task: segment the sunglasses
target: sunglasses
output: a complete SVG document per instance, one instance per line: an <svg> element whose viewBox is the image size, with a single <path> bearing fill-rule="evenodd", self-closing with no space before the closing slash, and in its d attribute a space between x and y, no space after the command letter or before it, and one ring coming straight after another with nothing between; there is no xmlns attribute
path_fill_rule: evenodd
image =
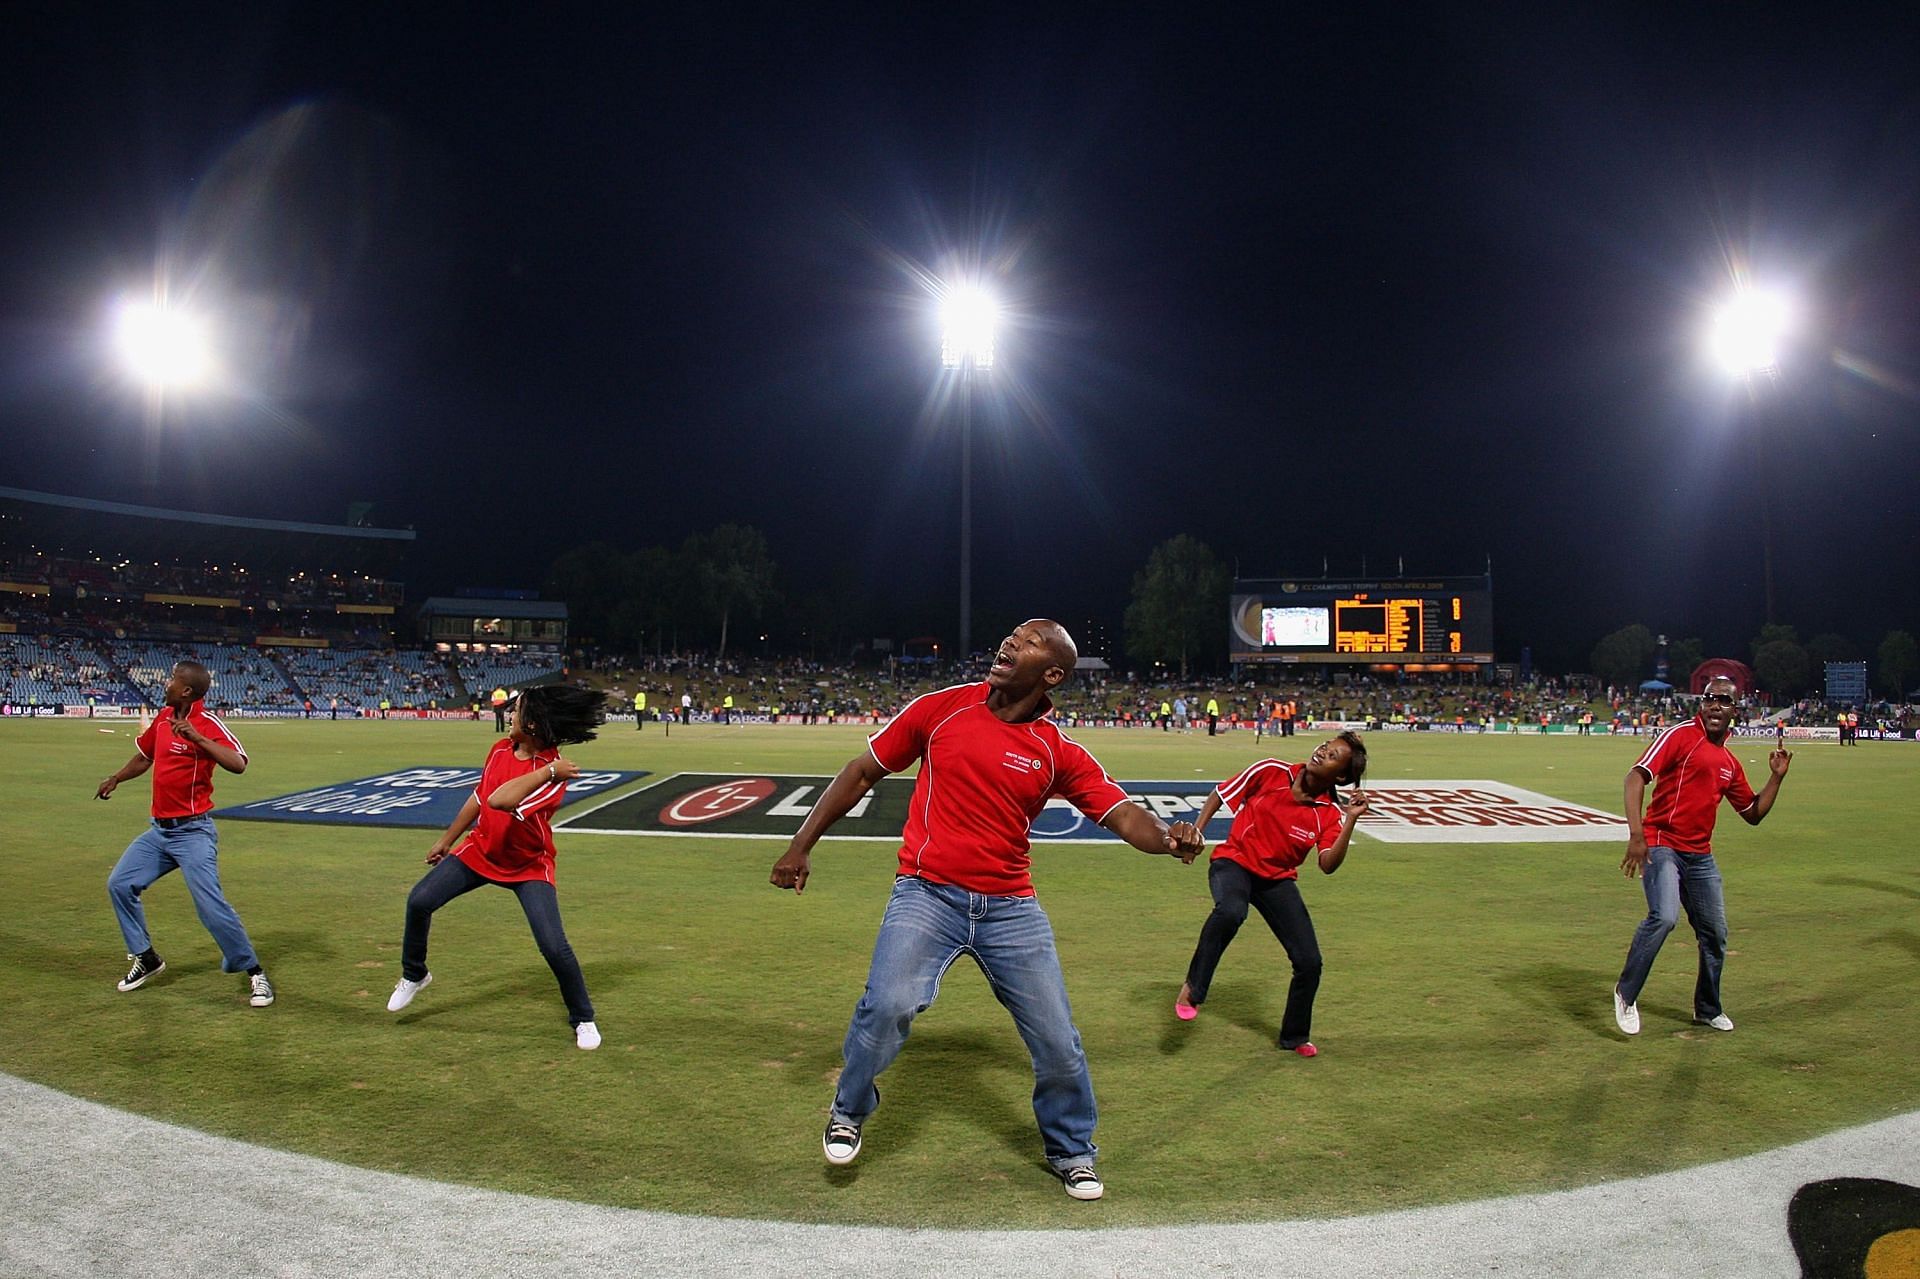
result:
<svg viewBox="0 0 1920 1279"><path fill-rule="evenodd" d="M1701 696L1701 704L1717 704L1727 706L1735 705L1735 695L1723 693L1706 693Z"/></svg>

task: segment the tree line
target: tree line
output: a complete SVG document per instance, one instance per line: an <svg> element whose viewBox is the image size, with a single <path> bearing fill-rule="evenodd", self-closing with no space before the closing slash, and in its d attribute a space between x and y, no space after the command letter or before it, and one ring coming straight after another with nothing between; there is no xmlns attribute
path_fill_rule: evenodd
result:
<svg viewBox="0 0 1920 1279"><path fill-rule="evenodd" d="M1868 660L1868 655L1846 637L1832 632L1817 634L1802 644L1794 626L1770 623L1762 627L1750 644L1751 665L1760 688L1772 694L1792 699L1824 688L1825 663ZM1608 635L1597 643L1591 655L1593 673L1609 684L1634 687L1653 673L1659 641L1647 626L1635 622ZM1885 634L1868 665L1872 690L1892 698L1903 698L1920 675L1920 645L1911 633L1898 629ZM1669 642L1667 649L1672 681L1678 685L1707 657L1700 639L1690 637Z"/></svg>
<svg viewBox="0 0 1920 1279"><path fill-rule="evenodd" d="M740 625L762 622L777 604L782 614L780 651L843 659L858 638L871 633L871 588L850 579L783 592L763 533L753 526L725 524L687 537L679 546L622 550L602 541L563 552L549 570L545 590L568 604L575 641L615 652L710 650L722 656L738 643ZM1142 668L1162 664L1187 679L1195 669L1216 670L1225 665L1232 572L1204 542L1184 533L1156 546L1132 581L1123 627L1124 655ZM1751 641L1751 664L1762 689L1789 698L1821 688L1825 662L1862 660L1868 655L1839 633L1819 633L1803 643L1792 626L1767 625ZM1659 643L1650 627L1635 622L1602 638L1591 651L1592 672L1607 684L1634 687L1653 673ZM1869 667L1875 692L1902 697L1920 676L1920 646L1909 632L1895 630L1880 640ZM1673 682L1679 684L1708 656L1699 637L1672 640L1666 648Z"/></svg>

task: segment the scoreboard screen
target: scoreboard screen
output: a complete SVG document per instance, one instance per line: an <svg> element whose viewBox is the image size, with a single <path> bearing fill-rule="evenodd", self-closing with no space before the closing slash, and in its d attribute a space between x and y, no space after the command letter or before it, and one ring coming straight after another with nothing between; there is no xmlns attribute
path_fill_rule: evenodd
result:
<svg viewBox="0 0 1920 1279"><path fill-rule="evenodd" d="M1355 580L1242 580L1236 583L1231 605L1231 649L1235 662L1324 662L1378 664L1482 664L1492 661L1491 579L1478 576L1459 578Z"/></svg>

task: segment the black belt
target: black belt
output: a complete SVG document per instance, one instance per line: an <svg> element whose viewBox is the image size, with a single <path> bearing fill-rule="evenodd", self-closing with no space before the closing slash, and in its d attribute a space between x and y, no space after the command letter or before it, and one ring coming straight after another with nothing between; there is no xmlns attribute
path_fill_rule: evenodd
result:
<svg viewBox="0 0 1920 1279"><path fill-rule="evenodd" d="M176 828L189 822L200 820L205 814L179 817L161 818L154 818L154 823L161 828L168 829Z"/></svg>

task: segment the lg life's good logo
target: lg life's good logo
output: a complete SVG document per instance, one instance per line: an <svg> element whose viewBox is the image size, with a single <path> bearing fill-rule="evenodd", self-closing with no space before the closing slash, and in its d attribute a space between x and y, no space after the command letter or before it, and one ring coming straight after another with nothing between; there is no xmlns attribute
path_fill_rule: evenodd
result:
<svg viewBox="0 0 1920 1279"><path fill-rule="evenodd" d="M1519 843L1613 841L1626 839L1627 827L1622 816L1494 781L1397 781L1367 788L1372 808L1358 823L1359 832L1391 843Z"/></svg>
<svg viewBox="0 0 1920 1279"><path fill-rule="evenodd" d="M774 793L775 783L769 778L750 778L727 781L704 787L674 800L659 811L658 818L663 825L674 828L693 827L746 812L756 807Z"/></svg>

